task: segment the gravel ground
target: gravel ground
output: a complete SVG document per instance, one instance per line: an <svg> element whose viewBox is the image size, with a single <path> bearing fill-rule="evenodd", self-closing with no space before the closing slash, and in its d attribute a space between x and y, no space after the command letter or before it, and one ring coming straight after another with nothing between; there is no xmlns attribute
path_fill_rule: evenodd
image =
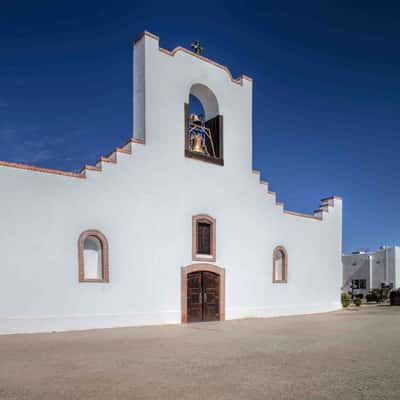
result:
<svg viewBox="0 0 400 400"><path fill-rule="evenodd" d="M319 399L400 399L400 307L378 306L366 306L332 313L304 316L240 320L220 322L136 328L122 328L62 333L0 336L0 399L27 399L31 400L64 399L108 399L230 399L250 400L255 399Z"/></svg>

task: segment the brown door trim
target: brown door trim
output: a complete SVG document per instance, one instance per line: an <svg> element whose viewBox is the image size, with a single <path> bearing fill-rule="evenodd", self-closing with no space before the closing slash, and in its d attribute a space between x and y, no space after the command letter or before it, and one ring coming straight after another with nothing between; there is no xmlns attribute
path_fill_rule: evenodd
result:
<svg viewBox="0 0 400 400"><path fill-rule="evenodd" d="M202 263L198 263L196 264L192 264L181 268L181 319L182 323L187 323L187 275L193 272L204 271L208 271L216 274L220 276L219 285L219 320L225 320L225 269L212 264Z"/></svg>

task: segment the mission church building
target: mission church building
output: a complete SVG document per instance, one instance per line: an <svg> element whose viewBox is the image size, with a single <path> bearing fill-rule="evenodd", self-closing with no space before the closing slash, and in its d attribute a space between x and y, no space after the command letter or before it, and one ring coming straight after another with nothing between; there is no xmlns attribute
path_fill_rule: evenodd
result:
<svg viewBox="0 0 400 400"><path fill-rule="evenodd" d="M309 215L286 210L252 166L252 80L245 75L235 80L227 68L196 53L180 47L170 51L160 48L158 37L145 31L134 44L134 136L93 165L85 165L79 173L47 169L4 161L0 161L0 248L2 277L0 281L0 333L53 331L218 320L332 311L339 308L342 279L341 255L342 201L338 196L322 199L319 209ZM192 104L196 97L205 112L195 112Z"/></svg>

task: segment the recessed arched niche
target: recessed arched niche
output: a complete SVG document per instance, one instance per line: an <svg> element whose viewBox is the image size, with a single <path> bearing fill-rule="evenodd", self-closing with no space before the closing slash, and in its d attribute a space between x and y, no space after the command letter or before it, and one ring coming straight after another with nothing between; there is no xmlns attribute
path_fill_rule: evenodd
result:
<svg viewBox="0 0 400 400"><path fill-rule="evenodd" d="M286 249L282 246L277 246L273 252L273 283L287 283L287 272L288 258Z"/></svg>
<svg viewBox="0 0 400 400"><path fill-rule="evenodd" d="M78 242L79 273L79 282L108 282L109 280L108 242L106 237L98 230L87 230L80 235Z"/></svg>
<svg viewBox="0 0 400 400"><path fill-rule="evenodd" d="M223 165L223 118L220 114L218 101L213 91L203 84L196 83L192 85L188 94L188 101L185 105L185 156L196 159L213 163L219 165Z"/></svg>

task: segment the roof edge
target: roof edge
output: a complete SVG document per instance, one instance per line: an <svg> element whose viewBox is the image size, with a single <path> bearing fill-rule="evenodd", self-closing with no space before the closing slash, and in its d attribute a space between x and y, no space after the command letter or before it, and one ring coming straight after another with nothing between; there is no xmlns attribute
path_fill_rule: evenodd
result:
<svg viewBox="0 0 400 400"><path fill-rule="evenodd" d="M233 78L232 74L228 67L201 55L193 52L181 46L176 46L172 51L159 47L159 51L163 53L173 57L177 53L181 51L204 62L206 62L223 70L227 73L231 81L237 84L242 85L244 80L252 82L252 78L248 76L243 74L237 78ZM159 42L160 38L156 35L148 31L143 31L134 42L134 45L140 41L144 37L148 37L155 40Z"/></svg>

